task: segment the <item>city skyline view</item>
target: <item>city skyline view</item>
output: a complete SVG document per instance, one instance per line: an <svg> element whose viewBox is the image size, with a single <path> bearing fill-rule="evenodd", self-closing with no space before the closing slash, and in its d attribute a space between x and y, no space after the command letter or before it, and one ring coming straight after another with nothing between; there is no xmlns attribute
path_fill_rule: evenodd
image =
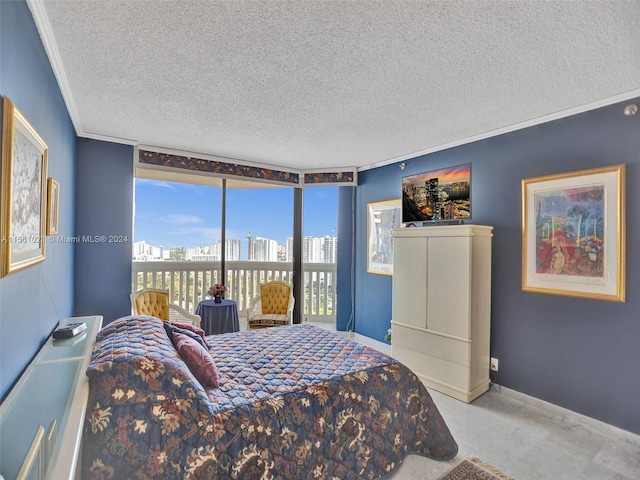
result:
<svg viewBox="0 0 640 480"><path fill-rule="evenodd" d="M221 238L221 188L208 186L136 178L135 187L134 244L141 242L167 250L176 247L191 249L197 247L209 247L219 242ZM226 227L227 251L231 240L240 241L240 260L248 260L248 236L277 242L285 250L288 238L293 237L293 188L277 188L259 188L227 189L226 214ZM337 237L337 186L324 186L303 189L303 237ZM237 251L236 241L231 250Z"/></svg>

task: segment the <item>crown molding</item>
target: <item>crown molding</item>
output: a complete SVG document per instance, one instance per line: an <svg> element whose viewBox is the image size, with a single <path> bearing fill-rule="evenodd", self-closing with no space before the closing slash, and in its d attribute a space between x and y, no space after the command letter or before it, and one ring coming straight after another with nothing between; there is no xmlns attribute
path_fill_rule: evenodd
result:
<svg viewBox="0 0 640 480"><path fill-rule="evenodd" d="M43 0L26 0L28 6L31 12L42 42L48 57L73 125L78 136L85 136L81 126L80 118L77 111L71 90L53 33Z"/></svg>
<svg viewBox="0 0 640 480"><path fill-rule="evenodd" d="M640 88L605 98L597 101L563 110L558 112L489 131L426 149L413 152L358 168L358 172L368 170L416 158L425 155L467 144L504 134L564 118L611 105L638 97L640 97Z"/></svg>

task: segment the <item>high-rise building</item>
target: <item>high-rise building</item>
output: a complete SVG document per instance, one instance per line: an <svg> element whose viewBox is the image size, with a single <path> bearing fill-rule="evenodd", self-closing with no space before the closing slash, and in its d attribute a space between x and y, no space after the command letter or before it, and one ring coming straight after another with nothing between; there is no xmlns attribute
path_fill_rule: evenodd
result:
<svg viewBox="0 0 640 480"><path fill-rule="evenodd" d="M225 240L225 259L228 261L236 261L240 260L240 254L241 240L234 238L230 238ZM211 245L211 250L214 255L216 260L221 260L222 256L221 247L221 241L217 241L215 244Z"/></svg>
<svg viewBox="0 0 640 480"><path fill-rule="evenodd" d="M291 237L287 237L286 241L285 250L285 261L288 262L292 262L293 260L293 238Z"/></svg>
<svg viewBox="0 0 640 480"><path fill-rule="evenodd" d="M196 247L187 247L186 252L185 259L189 261L213 261L220 260L216 256L212 251L212 245L205 247L201 245Z"/></svg>
<svg viewBox="0 0 640 480"><path fill-rule="evenodd" d="M251 261L255 260L254 255L254 241L253 237L250 232L249 232L246 237L247 238L248 246L248 253L247 258L250 262Z"/></svg>
<svg viewBox="0 0 640 480"><path fill-rule="evenodd" d="M241 240L238 238L231 239L227 239L225 243L225 248L226 260L233 261L239 261L241 253Z"/></svg>
<svg viewBox="0 0 640 480"><path fill-rule="evenodd" d="M439 186L438 178L433 178L425 181L425 188L427 200L427 203L430 208L430 217L434 220L439 220L440 218Z"/></svg>
<svg viewBox="0 0 640 480"><path fill-rule="evenodd" d="M323 238L313 237L308 236L303 238L303 262L312 263L320 263L324 262L323 253Z"/></svg>
<svg viewBox="0 0 640 480"><path fill-rule="evenodd" d="M163 248L154 246L149 244L144 241L134 242L133 249L133 261L152 261L163 260Z"/></svg>
<svg viewBox="0 0 640 480"><path fill-rule="evenodd" d="M184 247L172 247L168 249L147 244L144 240L133 244L133 261L140 261L164 260L171 261L220 261L222 257L221 242L217 241L206 246ZM273 262L278 261L293 262L293 239L288 237L284 246L274 240L262 237L253 237L249 232L246 237L248 241L248 261L254 261ZM337 237L326 235L322 237L314 237L308 236L303 239L303 262L312 263L337 263ZM225 241L225 257L227 261L241 261L241 239L231 237Z"/></svg>
<svg viewBox="0 0 640 480"><path fill-rule="evenodd" d="M253 257L249 260L273 262L278 261L278 241L260 237L255 237L252 242Z"/></svg>
<svg viewBox="0 0 640 480"><path fill-rule="evenodd" d="M323 238L323 243L322 247L323 251L323 262L328 263L337 263L337 237L325 235Z"/></svg>

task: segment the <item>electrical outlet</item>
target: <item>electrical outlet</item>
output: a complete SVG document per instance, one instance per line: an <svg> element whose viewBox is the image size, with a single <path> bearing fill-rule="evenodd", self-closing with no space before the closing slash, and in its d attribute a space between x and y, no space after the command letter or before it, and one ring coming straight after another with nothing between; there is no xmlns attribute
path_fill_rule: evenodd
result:
<svg viewBox="0 0 640 480"><path fill-rule="evenodd" d="M490 357L490 369L497 372L499 368L499 362L497 358Z"/></svg>

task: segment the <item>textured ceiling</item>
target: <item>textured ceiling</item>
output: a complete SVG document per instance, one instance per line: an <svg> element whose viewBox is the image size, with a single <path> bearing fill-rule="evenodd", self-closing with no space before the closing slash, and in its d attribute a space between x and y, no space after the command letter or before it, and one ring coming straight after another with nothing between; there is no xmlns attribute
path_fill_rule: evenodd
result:
<svg viewBox="0 0 640 480"><path fill-rule="evenodd" d="M196 1L52 1L28 0L78 134L83 136L231 158L255 164L314 170L344 166L369 168L640 95L640 1L425 1L299 1Z"/></svg>

